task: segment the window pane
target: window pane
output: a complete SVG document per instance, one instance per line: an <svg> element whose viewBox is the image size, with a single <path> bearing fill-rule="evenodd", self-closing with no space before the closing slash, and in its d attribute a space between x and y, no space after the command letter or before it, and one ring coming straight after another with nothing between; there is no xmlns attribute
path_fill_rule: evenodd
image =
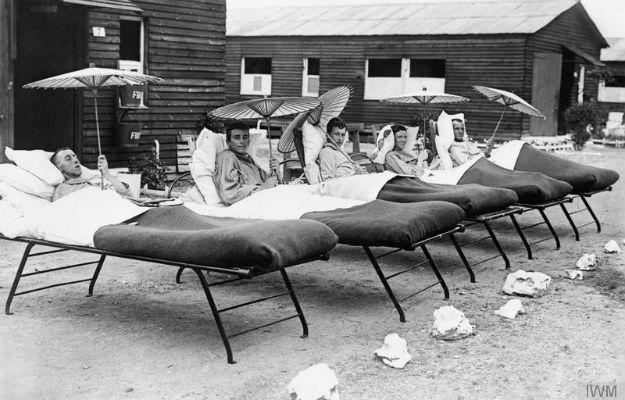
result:
<svg viewBox="0 0 625 400"><path fill-rule="evenodd" d="M402 59L369 59L368 70L368 77L396 77L401 78L401 69Z"/></svg>
<svg viewBox="0 0 625 400"><path fill-rule="evenodd" d="M445 76L445 60L440 60L432 59L428 60L424 59L410 59L410 77L421 77L444 78Z"/></svg>
<svg viewBox="0 0 625 400"><path fill-rule="evenodd" d="M139 61L141 60L140 53L140 39L141 23L140 21L120 20L120 60L130 60Z"/></svg>
<svg viewBox="0 0 625 400"><path fill-rule="evenodd" d="M608 87L621 87L621 88L625 87L625 76L621 75L616 75L612 77L607 79L606 82L605 86Z"/></svg>
<svg viewBox="0 0 625 400"><path fill-rule="evenodd" d="M245 59L245 63L244 74L271 74L271 69L272 59L268 58L246 57Z"/></svg>
<svg viewBox="0 0 625 400"><path fill-rule="evenodd" d="M308 58L308 75L319 75L319 70L320 60L317 58Z"/></svg>
<svg viewBox="0 0 625 400"><path fill-rule="evenodd" d="M316 77L308 77L308 93L314 93L318 94L319 92L319 77L314 76Z"/></svg>

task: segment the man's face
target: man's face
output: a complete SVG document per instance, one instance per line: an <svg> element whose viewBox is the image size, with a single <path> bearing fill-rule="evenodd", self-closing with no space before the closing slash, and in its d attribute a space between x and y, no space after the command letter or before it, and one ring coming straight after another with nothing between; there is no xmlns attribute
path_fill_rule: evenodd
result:
<svg viewBox="0 0 625 400"><path fill-rule="evenodd" d="M58 153L55 158L55 164L57 168L61 171L66 178L77 178L81 176L82 172L81 165L75 153L71 149L66 149Z"/></svg>
<svg viewBox="0 0 625 400"><path fill-rule="evenodd" d="M395 148L400 151L404 149L406 145L407 141L407 132L406 130L402 130L400 131L399 131L394 134L395 142Z"/></svg>
<svg viewBox="0 0 625 400"><path fill-rule="evenodd" d="M246 154L250 142L249 133L247 130L238 129L234 129L231 133L229 142L228 143L230 150L238 154Z"/></svg>
<svg viewBox="0 0 625 400"><path fill-rule="evenodd" d="M465 129L464 124L462 121L461 121L456 120L452 121L455 140L460 141L462 141L464 137L465 133Z"/></svg>
<svg viewBox="0 0 625 400"><path fill-rule="evenodd" d="M330 133L330 135L335 142L340 146L344 141L347 134L347 129L345 128L340 128L334 127Z"/></svg>

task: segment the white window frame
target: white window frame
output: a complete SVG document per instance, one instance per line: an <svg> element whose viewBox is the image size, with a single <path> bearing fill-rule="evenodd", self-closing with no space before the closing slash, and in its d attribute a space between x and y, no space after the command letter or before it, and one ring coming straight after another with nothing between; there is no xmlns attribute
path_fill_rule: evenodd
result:
<svg viewBox="0 0 625 400"><path fill-rule="evenodd" d="M120 16L120 20L132 21L136 21L140 22L140 43L139 54L140 58L139 61L133 60L124 60L120 59L118 63L120 69L128 70L141 73L144 73L145 43L145 22L143 18L139 17L124 16ZM127 67L122 69L122 66Z"/></svg>
<svg viewBox="0 0 625 400"><path fill-rule="evenodd" d="M625 103L625 87L614 87L606 86L605 80L600 80L598 88L598 102Z"/></svg>
<svg viewBox="0 0 625 400"><path fill-rule="evenodd" d="M241 63L240 94L245 95L271 95L272 85L272 74L245 74L245 63L246 57L241 57ZM256 79L257 83L259 79L261 83L261 90L254 90L254 83ZM252 58L258 58L256 57L249 57ZM264 56L259 58L265 58ZM272 72L273 70L273 65L272 66Z"/></svg>
<svg viewBox="0 0 625 400"><path fill-rule="evenodd" d="M319 91L320 75L308 75L308 62L309 58L303 58L303 64L302 87L302 96L306 96L317 97L319 96ZM309 81L312 77L312 79L317 78L317 91L309 91Z"/></svg>
<svg viewBox="0 0 625 400"><path fill-rule="evenodd" d="M402 58L401 67L401 77L369 77L369 59L366 59L365 70L365 83L364 100L380 100L385 98L422 90L425 89L431 91L445 92L445 78L417 77L410 77L410 58Z"/></svg>
<svg viewBox="0 0 625 400"><path fill-rule="evenodd" d="M127 60L119 59L117 65L120 70L144 73L145 45L145 21L142 17L120 16L120 20L133 21L140 22L139 47L139 61L135 60ZM148 92L147 94L148 88L146 83L143 87L143 96L141 99L140 107L145 107L145 101L147 98Z"/></svg>

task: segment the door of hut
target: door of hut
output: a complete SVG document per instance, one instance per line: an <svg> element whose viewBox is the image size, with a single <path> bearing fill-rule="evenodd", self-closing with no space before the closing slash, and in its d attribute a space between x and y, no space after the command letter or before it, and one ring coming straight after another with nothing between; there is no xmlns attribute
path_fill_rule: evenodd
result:
<svg viewBox="0 0 625 400"><path fill-rule="evenodd" d="M562 70L562 55L559 53L534 53L533 75L532 98L532 104L537 108L545 115L546 119L531 118L530 129L531 135L538 136L556 136L558 129L559 101L561 76Z"/></svg>
<svg viewBox="0 0 625 400"><path fill-rule="evenodd" d="M74 70L74 57L76 24L72 17L73 8L50 2L37 2L28 0L17 2L17 56L15 62L15 130L14 143L16 149L42 149L53 151L60 147L74 147L74 90L70 89L49 90L35 89L23 90L22 85L34 81Z"/></svg>

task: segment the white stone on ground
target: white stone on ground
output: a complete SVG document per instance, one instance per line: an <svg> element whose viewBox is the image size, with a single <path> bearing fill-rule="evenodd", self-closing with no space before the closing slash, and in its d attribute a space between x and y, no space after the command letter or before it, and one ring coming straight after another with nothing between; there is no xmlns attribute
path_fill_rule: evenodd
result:
<svg viewBox="0 0 625 400"><path fill-rule="evenodd" d="M592 254L585 253L576 263L576 267L581 270L584 271L590 271L595 270L597 269L596 264L596 256L594 253Z"/></svg>
<svg viewBox="0 0 625 400"><path fill-rule="evenodd" d="M566 273L569 279L574 280L576 279L583 280L584 276L584 272L580 270L565 270Z"/></svg>
<svg viewBox="0 0 625 400"><path fill-rule="evenodd" d="M465 316L464 313L451 306L445 306L433 311L434 321L431 333L434 338L445 340L454 340L464 338L474 334L474 329Z"/></svg>
<svg viewBox="0 0 625 400"><path fill-rule="evenodd" d="M321 363L312 366L298 373L289 383L287 389L291 395L291 400L339 400L338 380L333 370L325 363Z"/></svg>
<svg viewBox="0 0 625 400"><path fill-rule="evenodd" d="M411 357L407 350L407 345L406 340L400 337L396 332L385 336L383 346L374 352L377 357L385 364L395 368L401 369L410 361Z"/></svg>
<svg viewBox="0 0 625 400"><path fill-rule="evenodd" d="M537 272L527 272L523 270L518 270L507 275L503 288L504 293L511 295L517 295L535 297L539 297L545 294L551 282L551 277L543 273Z"/></svg>
<svg viewBox="0 0 625 400"><path fill-rule="evenodd" d="M615 240L611 240L605 244L604 248L604 252L610 254L617 253L621 253L621 250Z"/></svg>
<svg viewBox="0 0 625 400"><path fill-rule="evenodd" d="M495 314L499 315L506 318L513 319L519 314L524 314L525 312L521 300L517 299L510 300L503 306L499 309L495 311Z"/></svg>

